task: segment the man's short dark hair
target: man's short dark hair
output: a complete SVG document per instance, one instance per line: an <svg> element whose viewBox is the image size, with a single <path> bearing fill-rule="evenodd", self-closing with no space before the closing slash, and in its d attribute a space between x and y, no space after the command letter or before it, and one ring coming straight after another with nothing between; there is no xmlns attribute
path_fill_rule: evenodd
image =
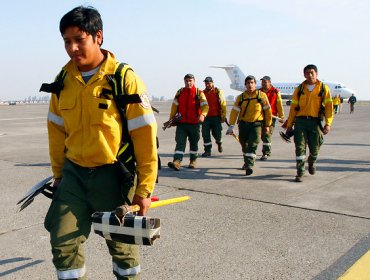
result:
<svg viewBox="0 0 370 280"><path fill-rule="evenodd" d="M252 75L248 75L245 79L245 85L247 81L252 80L256 83L256 78Z"/></svg>
<svg viewBox="0 0 370 280"><path fill-rule="evenodd" d="M303 70L304 74L307 70L311 70L311 69L315 71L317 74L317 69L316 65L310 64L304 67L304 72Z"/></svg>
<svg viewBox="0 0 370 280"><path fill-rule="evenodd" d="M63 16L60 22L59 28L62 36L67 28L72 26L77 27L82 31L87 33L91 35L95 39L98 32L103 30L103 25L101 17L99 13L95 8L91 7L78 6Z"/></svg>
<svg viewBox="0 0 370 280"><path fill-rule="evenodd" d="M186 79L194 79L195 81L195 78L193 74L188 73L188 75L187 73L184 77L184 81Z"/></svg>

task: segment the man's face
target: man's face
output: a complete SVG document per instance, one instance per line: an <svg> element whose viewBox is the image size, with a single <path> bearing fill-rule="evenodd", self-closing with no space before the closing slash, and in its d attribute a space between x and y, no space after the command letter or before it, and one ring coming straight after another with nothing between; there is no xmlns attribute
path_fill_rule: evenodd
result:
<svg viewBox="0 0 370 280"><path fill-rule="evenodd" d="M271 81L263 79L264 80L261 80L262 89L265 90L269 90L271 86Z"/></svg>
<svg viewBox="0 0 370 280"><path fill-rule="evenodd" d="M305 77L308 84L312 85L316 83L317 81L317 72L313 69L307 69L304 73L304 77Z"/></svg>
<svg viewBox="0 0 370 280"><path fill-rule="evenodd" d="M185 80L184 78L184 83L186 88L191 88L193 87L195 83L194 79L190 78L186 78Z"/></svg>
<svg viewBox="0 0 370 280"><path fill-rule="evenodd" d="M256 83L252 78L251 80L247 80L245 83L245 84L247 91L254 91L256 88Z"/></svg>
<svg viewBox="0 0 370 280"><path fill-rule="evenodd" d="M101 56L100 45L102 42L102 33L100 30L97 34L95 39L89 34L80 30L78 27L72 26L66 29L62 37L64 41L66 51L71 59L77 66L80 71L89 71L93 69L98 66L101 61Z"/></svg>
<svg viewBox="0 0 370 280"><path fill-rule="evenodd" d="M212 89L214 85L214 83L212 82L205 82L205 86L208 91Z"/></svg>

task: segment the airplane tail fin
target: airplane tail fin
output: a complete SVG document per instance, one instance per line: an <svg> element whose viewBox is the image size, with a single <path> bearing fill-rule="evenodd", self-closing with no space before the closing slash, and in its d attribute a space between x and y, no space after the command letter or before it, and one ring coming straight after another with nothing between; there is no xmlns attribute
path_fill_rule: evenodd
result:
<svg viewBox="0 0 370 280"><path fill-rule="evenodd" d="M237 65L231 64L230 65L222 66L211 66L209 67L216 68L221 68L225 70L231 82L230 87L230 88L235 90L244 91L245 87L244 82L246 76L244 74Z"/></svg>

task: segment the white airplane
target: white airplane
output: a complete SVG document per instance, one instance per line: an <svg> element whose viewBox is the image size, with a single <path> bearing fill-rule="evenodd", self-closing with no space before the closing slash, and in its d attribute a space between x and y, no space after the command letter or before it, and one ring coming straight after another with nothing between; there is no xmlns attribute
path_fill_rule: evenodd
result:
<svg viewBox="0 0 370 280"><path fill-rule="evenodd" d="M239 91L245 91L245 84L244 84L246 76L244 74L237 65L230 64L225 66L209 66L215 68L221 68L226 71L228 76L231 81L230 88ZM293 95L295 88L299 86L301 83L293 82L276 82L272 81L273 86L279 90L283 99L287 99L287 105L290 105L292 95ZM328 87L329 85L330 91L332 96L339 95L345 99L349 98L355 92L351 89L347 88L344 84L339 82L335 82L323 81ZM261 88L261 82L256 76L257 82L257 88Z"/></svg>

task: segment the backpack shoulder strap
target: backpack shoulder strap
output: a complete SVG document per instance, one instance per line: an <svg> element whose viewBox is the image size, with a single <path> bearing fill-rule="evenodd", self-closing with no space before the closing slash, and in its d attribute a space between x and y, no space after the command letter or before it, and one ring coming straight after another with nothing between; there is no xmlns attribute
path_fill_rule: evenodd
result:
<svg viewBox="0 0 370 280"><path fill-rule="evenodd" d="M257 90L257 97L256 97L258 104L259 102L262 106L262 100L260 96L260 90Z"/></svg>
<svg viewBox="0 0 370 280"><path fill-rule="evenodd" d="M325 85L322 81L321 84L319 96L321 96L323 99L324 93L324 89Z"/></svg>
<svg viewBox="0 0 370 280"><path fill-rule="evenodd" d="M215 88L215 92L217 95L218 100L221 105L220 91L216 86Z"/></svg>
<svg viewBox="0 0 370 280"><path fill-rule="evenodd" d="M301 83L298 88L298 100L300 97L303 93L303 83Z"/></svg>
<svg viewBox="0 0 370 280"><path fill-rule="evenodd" d="M140 103L142 102L139 94L127 94L125 87L126 75L129 70L133 71L133 69L129 67L127 63L120 63L117 68L113 75L107 75L106 79L112 88L114 99L121 113L121 117L125 117L126 106L127 104Z"/></svg>
<svg viewBox="0 0 370 280"><path fill-rule="evenodd" d="M245 100L246 100L248 99L244 99L244 91L241 95L240 99L238 103L239 108Z"/></svg>
<svg viewBox="0 0 370 280"><path fill-rule="evenodd" d="M59 100L60 92L63 90L64 86L64 80L67 73L63 68L58 75L53 83L43 83L40 88L39 92L43 92L52 93L56 94L56 95Z"/></svg>
<svg viewBox="0 0 370 280"><path fill-rule="evenodd" d="M179 97L181 94L184 88L184 87L180 88L176 93L175 98L179 98Z"/></svg>

